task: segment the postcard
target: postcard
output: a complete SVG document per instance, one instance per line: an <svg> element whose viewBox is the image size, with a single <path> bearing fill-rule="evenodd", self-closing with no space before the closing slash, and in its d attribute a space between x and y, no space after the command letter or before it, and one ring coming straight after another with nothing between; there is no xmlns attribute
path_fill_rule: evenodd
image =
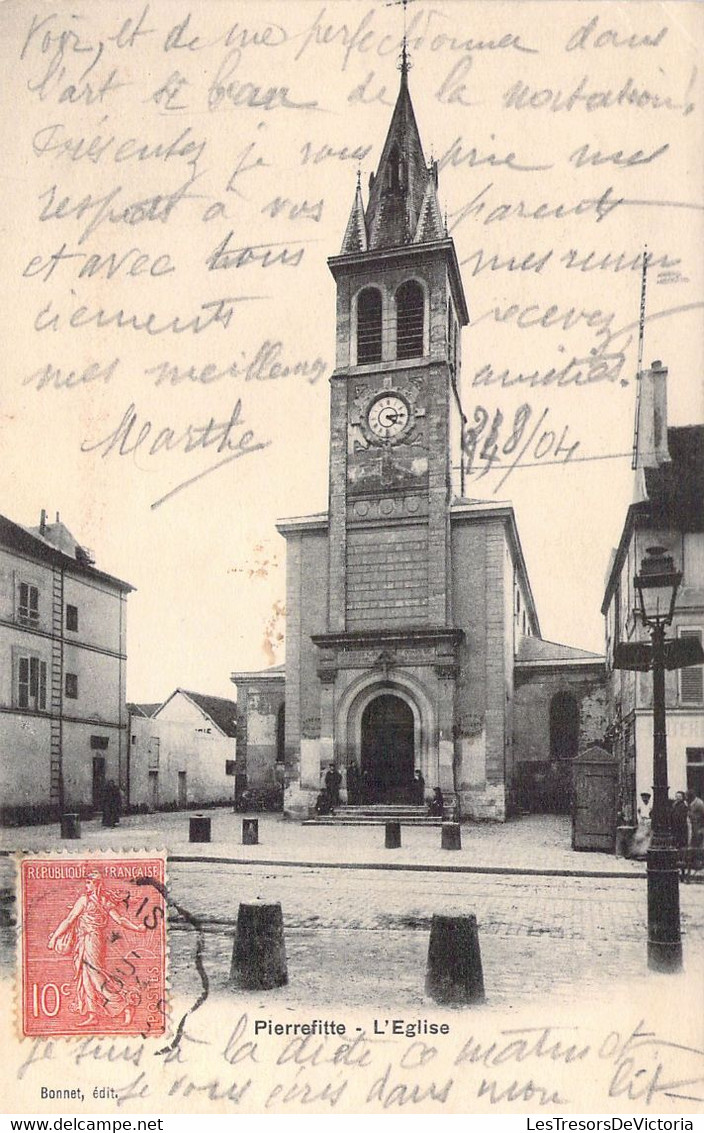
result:
<svg viewBox="0 0 704 1133"><path fill-rule="evenodd" d="M2 1094L7 1113L50 1115L365 1113L663 1116L683 1129L704 1103L702 796L704 789L704 540L702 468L704 10L692 0L394 0L7 0L2 4L4 335L0 624Z"/></svg>

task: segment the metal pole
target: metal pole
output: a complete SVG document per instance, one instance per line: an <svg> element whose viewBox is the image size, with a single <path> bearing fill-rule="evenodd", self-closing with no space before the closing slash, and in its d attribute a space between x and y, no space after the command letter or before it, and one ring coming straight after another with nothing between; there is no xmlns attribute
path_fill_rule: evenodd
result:
<svg viewBox="0 0 704 1133"><path fill-rule="evenodd" d="M672 844L669 810L666 725L664 645L664 625L658 624L652 627L653 715L653 782L652 841L647 857L648 923L648 967L654 970L672 972L682 968L682 952L680 928L678 853Z"/></svg>

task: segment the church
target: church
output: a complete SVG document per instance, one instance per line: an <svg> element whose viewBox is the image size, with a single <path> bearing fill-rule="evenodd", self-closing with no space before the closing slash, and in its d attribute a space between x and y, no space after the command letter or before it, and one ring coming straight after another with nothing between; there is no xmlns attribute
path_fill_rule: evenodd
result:
<svg viewBox="0 0 704 1133"><path fill-rule="evenodd" d="M362 787L363 802L380 805L411 803L418 771L428 796L437 786L462 818L502 820L546 792L558 810L569 807L569 761L604 731L604 662L599 655L543 641L512 506L465 498L452 473L460 459L464 417L460 398L461 332L470 317L453 240L447 234L439 204L437 163L426 163L409 91L407 56L403 51L399 92L375 176L371 176L366 207L359 179L340 253L327 261L337 286L335 368L330 380L329 502L327 512L281 521L276 527L287 543L286 663L263 672L231 674L238 689L238 776L249 787L282 781L285 813L300 820L309 816L330 763L341 772L343 801Z"/></svg>

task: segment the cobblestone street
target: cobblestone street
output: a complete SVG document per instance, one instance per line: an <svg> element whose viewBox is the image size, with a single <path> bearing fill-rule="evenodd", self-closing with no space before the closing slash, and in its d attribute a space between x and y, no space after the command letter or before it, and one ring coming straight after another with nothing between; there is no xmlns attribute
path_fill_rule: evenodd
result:
<svg viewBox="0 0 704 1133"><path fill-rule="evenodd" d="M224 986L229 968L233 926L211 923L236 918L238 901L282 901L289 966L289 987L272 995L286 1002L330 1003L339 998L353 1006L380 1002L422 1007L425 964L432 913L477 914L487 995L492 1005L519 1006L533 999L608 998L615 983L646 978L645 947L645 887L642 881L409 873L322 870L180 864L170 867L172 893L180 905L206 920L205 946L206 968L216 988ZM691 887L682 893L684 942L687 976L700 982L704 966L704 891ZM196 992L193 963L195 933L183 923L171 932L172 969L177 986L186 980Z"/></svg>
<svg viewBox="0 0 704 1133"><path fill-rule="evenodd" d="M240 816L214 811L212 844L188 844L185 813L125 819L117 830L105 830L96 822L85 824L81 842L59 843L51 827L3 831L4 846L38 849L54 844L76 853L103 847L169 846L171 982L177 994L196 997L202 987L194 962L200 936L210 993L217 994L226 988L238 905L243 901L280 901L283 909L290 985L267 995L273 1005L343 1003L358 1007L380 1003L419 1008L427 1004L422 991L432 913L477 915L488 1005L516 1009L534 1000L607 1002L617 984L637 982L645 995L654 978L646 969L646 890L643 865L604 854L574 854L569 848L569 824L565 819L543 816L499 826L464 827L462 850L454 854L439 850L439 830L404 828L402 850L385 851L382 827L304 828L262 815L259 846L239 845ZM686 973L675 979L700 988L704 971L704 885L680 886ZM14 964L14 929L5 927L2 940L3 969L8 972ZM13 884L13 863L0 858L0 886L8 896ZM176 908L203 923L200 934ZM553 869L552 875L519 871ZM351 868L331 868L348 860Z"/></svg>

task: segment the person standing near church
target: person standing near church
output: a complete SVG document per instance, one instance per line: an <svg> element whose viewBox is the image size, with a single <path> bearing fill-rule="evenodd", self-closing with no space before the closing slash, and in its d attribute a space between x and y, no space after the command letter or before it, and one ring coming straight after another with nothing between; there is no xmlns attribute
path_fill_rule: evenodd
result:
<svg viewBox="0 0 704 1133"><path fill-rule="evenodd" d="M704 802L693 789L689 789L686 794L691 834L690 841L691 865L693 869L701 869L704 864Z"/></svg>
<svg viewBox="0 0 704 1133"><path fill-rule="evenodd" d="M360 777L358 765L353 759L347 766L347 778L346 782L347 790L347 801L349 805L357 805L361 802L360 795Z"/></svg>
<svg viewBox="0 0 704 1133"><path fill-rule="evenodd" d="M340 790L342 779L341 774L335 764L331 763L325 777L325 788L329 798L331 807L336 807L340 805Z"/></svg>

